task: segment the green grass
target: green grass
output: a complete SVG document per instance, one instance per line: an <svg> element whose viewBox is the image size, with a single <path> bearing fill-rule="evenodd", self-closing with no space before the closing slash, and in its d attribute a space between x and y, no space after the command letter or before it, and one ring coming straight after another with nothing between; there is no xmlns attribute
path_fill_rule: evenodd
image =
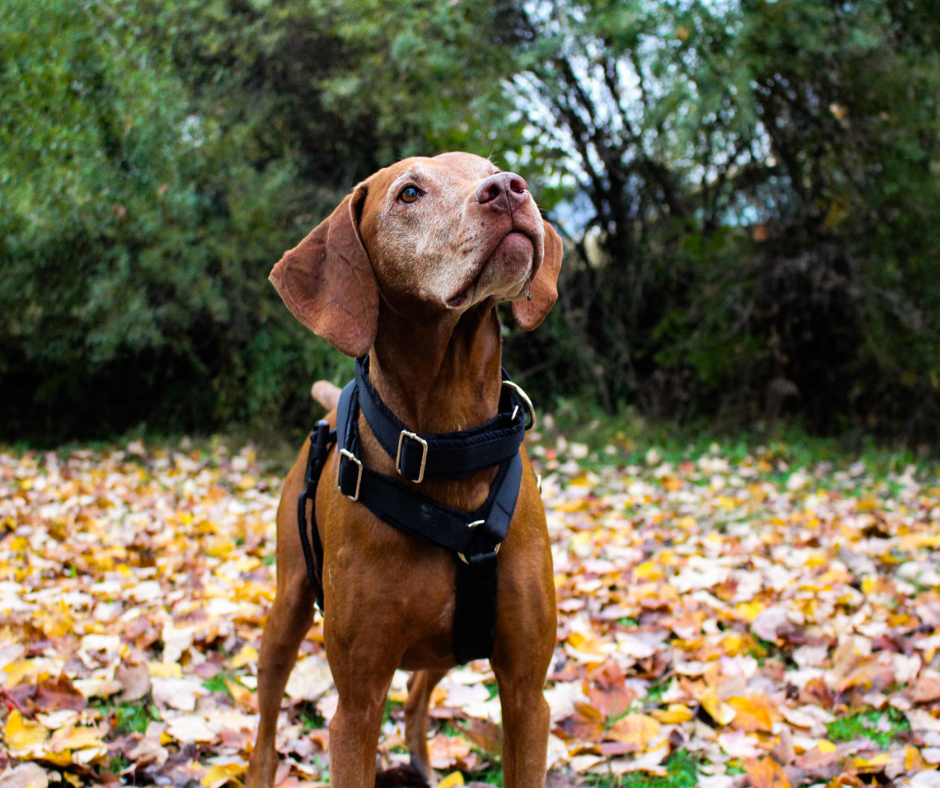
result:
<svg viewBox="0 0 940 788"><path fill-rule="evenodd" d="M710 453L713 444L717 444L722 454L733 462L740 462L748 456L761 457L775 467L765 476L783 484L795 468L809 468L818 463L827 461L833 464L832 471L844 470L858 460L863 463L869 476L882 477L914 465L920 472L937 473L937 454L926 456L907 447L881 444L871 436L852 431L833 437L822 437L810 434L798 424L781 422L771 428L716 429L714 420L678 426L668 422L649 422L630 409L615 415L607 414L595 404L572 400L558 400L551 409L555 424L551 431L539 425L545 447L553 446L555 433L564 435L567 439L588 445L591 453L581 464L586 468L616 464L645 465L646 451L656 448L662 460L676 464L686 461L695 462L702 456ZM604 448L611 445L618 449L614 455L604 454ZM786 471L778 470L777 464L782 461L790 467Z"/></svg>
<svg viewBox="0 0 940 788"><path fill-rule="evenodd" d="M398 713L403 710L403 704L387 699L383 716L383 724L394 719L401 719L402 715Z"/></svg>
<svg viewBox="0 0 940 788"><path fill-rule="evenodd" d="M651 705L659 705L661 697L667 689L671 681L657 681L650 685L647 690L647 697L644 699Z"/></svg>
<svg viewBox="0 0 940 788"><path fill-rule="evenodd" d="M865 738L875 743L883 749L896 742L907 737L910 732L910 726L903 714L892 708L886 712L876 711L860 712L840 718L827 724L828 738L834 742L847 742ZM885 718L890 722L890 729L886 731L877 730L878 722Z"/></svg>
<svg viewBox="0 0 940 788"><path fill-rule="evenodd" d="M698 783L698 768L701 762L685 751L681 751L672 755L666 762L667 774L661 777L652 776L642 773L627 773L621 777L600 775L589 780L589 784L597 788L694 788Z"/></svg>
<svg viewBox="0 0 940 788"><path fill-rule="evenodd" d="M158 709L146 699L137 701L120 703L112 706L106 702L95 703L91 706L105 717L114 716L115 724L111 734L117 736L124 736L134 733L145 733L148 725L152 721L162 721Z"/></svg>
<svg viewBox="0 0 940 788"><path fill-rule="evenodd" d="M298 712L298 718L305 729L310 730L323 729L326 725L326 720L316 708L316 702L312 701L300 701L297 706Z"/></svg>
<svg viewBox="0 0 940 788"><path fill-rule="evenodd" d="M233 697L228 687L225 682L226 678L233 679L222 672L202 682L202 686L211 693L222 692L231 698Z"/></svg>
<svg viewBox="0 0 940 788"><path fill-rule="evenodd" d="M503 770L501 764L492 764L484 770L479 772L465 772L464 775L466 782L480 782L498 786L502 788L503 784Z"/></svg>

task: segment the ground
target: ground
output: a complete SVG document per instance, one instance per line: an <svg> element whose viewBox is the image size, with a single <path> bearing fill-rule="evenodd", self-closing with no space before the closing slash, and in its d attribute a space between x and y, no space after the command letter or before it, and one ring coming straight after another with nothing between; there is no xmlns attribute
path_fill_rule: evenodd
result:
<svg viewBox="0 0 940 788"><path fill-rule="evenodd" d="M641 450L614 433L594 450L549 430L531 448L540 473L552 540L559 616L557 649L545 689L552 711L550 784L741 787L884 784L940 787L940 572L940 478L936 465L822 456L781 443ZM200 784L209 788L238 783L246 767L256 723L255 671L262 624L274 591L274 516L281 480L257 449L217 440L197 445L187 441L58 450L0 449L0 716L0 785ZM453 671L433 695L432 765L450 786L467 781L499 783L499 703L486 661ZM277 779L284 788L328 782L328 720L336 703L317 623L308 636L284 701L278 745L284 759ZM395 676L380 743L381 763L389 768L405 761L401 715L405 674Z"/></svg>

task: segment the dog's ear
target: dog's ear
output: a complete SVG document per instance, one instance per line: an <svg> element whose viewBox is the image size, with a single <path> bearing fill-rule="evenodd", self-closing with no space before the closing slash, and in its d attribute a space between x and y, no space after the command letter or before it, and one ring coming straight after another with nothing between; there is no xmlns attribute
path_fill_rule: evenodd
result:
<svg viewBox="0 0 940 788"><path fill-rule="evenodd" d="M368 190L361 183L333 212L294 248L287 252L274 267L269 277L287 306L298 320L343 353L353 358L368 353L375 339L378 316L378 285L367 253L362 243L358 228L360 211Z"/></svg>
<svg viewBox="0 0 940 788"><path fill-rule="evenodd" d="M531 301L524 296L512 302L512 311L518 325L525 331L532 331L544 320L558 298L557 283L562 261L562 240L558 233L548 222L544 222L544 251L542 263L530 286Z"/></svg>

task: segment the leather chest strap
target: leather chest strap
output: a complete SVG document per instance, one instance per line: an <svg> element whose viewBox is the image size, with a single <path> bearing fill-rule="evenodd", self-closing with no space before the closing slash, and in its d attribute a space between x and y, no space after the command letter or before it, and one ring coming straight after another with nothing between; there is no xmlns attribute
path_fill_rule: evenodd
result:
<svg viewBox="0 0 940 788"><path fill-rule="evenodd" d="M392 478L363 467L359 459L360 447L358 424L360 388L354 380L342 390L337 413L337 438L340 451L338 485L344 494L366 506L379 518L406 534L446 549L454 554L456 563L456 600L454 624L454 653L458 663L491 656L495 635L498 581L497 554L513 516L522 476L522 462L518 449L501 463L485 503L476 512L469 514L421 495Z"/></svg>

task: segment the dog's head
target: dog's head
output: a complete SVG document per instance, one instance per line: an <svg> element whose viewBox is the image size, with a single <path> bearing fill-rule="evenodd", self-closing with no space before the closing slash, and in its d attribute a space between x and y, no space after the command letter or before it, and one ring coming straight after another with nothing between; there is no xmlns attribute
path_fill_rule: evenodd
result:
<svg viewBox="0 0 940 788"><path fill-rule="evenodd" d="M516 321L524 330L532 330L546 317L557 297L557 281L562 255L561 239L553 228L544 222L521 176L499 171L489 160L467 153L450 153L431 158L409 158L382 170L360 183L342 203L296 247L285 254L269 276L293 315L348 356L361 356L372 347L377 329L380 295L395 311L415 310L424 317L434 313L457 314L483 302L510 300Z"/></svg>

